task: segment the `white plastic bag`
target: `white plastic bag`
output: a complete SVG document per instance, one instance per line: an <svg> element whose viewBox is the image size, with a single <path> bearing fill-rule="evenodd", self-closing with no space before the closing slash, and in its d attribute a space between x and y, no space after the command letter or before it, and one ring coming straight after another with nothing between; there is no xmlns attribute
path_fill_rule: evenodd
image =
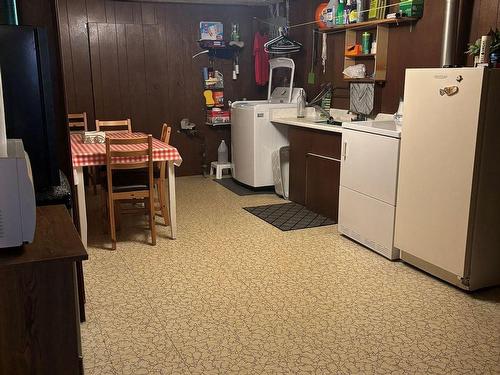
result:
<svg viewBox="0 0 500 375"><path fill-rule="evenodd" d="M366 68L364 64L355 64L357 65L350 66L346 68L343 72L344 75L348 78L365 78L366 76Z"/></svg>

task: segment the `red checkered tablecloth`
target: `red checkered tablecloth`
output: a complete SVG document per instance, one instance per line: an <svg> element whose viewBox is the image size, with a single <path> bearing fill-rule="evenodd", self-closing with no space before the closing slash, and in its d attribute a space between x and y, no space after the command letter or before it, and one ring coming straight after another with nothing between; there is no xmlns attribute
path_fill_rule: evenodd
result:
<svg viewBox="0 0 500 375"><path fill-rule="evenodd" d="M83 143L81 134L71 134L71 140L72 162L74 168L79 167L102 165L106 165L106 148L105 144L85 144ZM182 159L178 151L175 147L166 144L157 139L153 138L153 161L174 161L175 165L180 166ZM114 150L132 151L139 150L144 147L140 145L112 145ZM108 136L115 138L140 137L147 136L143 133L114 133ZM123 163L140 162L141 157L135 158L124 158Z"/></svg>

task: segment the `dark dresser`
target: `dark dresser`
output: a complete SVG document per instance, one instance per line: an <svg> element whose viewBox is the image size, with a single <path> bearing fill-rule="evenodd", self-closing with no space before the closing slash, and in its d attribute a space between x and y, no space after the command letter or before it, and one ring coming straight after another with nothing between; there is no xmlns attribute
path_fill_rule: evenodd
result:
<svg viewBox="0 0 500 375"><path fill-rule="evenodd" d="M19 248L0 249L0 374L70 375L83 373L80 331L79 303L76 266L78 262L88 259L87 253L74 226L67 209L64 205L37 207L37 225L33 243Z"/></svg>

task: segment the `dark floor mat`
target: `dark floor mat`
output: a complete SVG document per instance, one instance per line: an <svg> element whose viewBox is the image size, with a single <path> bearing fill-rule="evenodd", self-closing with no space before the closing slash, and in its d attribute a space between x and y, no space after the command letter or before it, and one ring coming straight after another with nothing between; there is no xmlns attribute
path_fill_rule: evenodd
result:
<svg viewBox="0 0 500 375"><path fill-rule="evenodd" d="M324 216L315 213L296 203L286 203L282 204L278 204L253 207L244 207L245 210L283 231L295 230L336 224L335 221Z"/></svg>
<svg viewBox="0 0 500 375"><path fill-rule="evenodd" d="M213 181L223 186L234 193L240 196L254 195L263 194L275 194L274 188L267 188L261 189L261 188L254 190L247 187L237 182L231 178L224 178L219 180L215 179Z"/></svg>

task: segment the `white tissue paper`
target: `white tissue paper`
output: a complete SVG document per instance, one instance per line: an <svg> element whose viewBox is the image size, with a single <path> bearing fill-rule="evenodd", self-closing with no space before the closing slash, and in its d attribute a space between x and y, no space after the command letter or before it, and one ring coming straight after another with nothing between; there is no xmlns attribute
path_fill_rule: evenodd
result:
<svg viewBox="0 0 500 375"><path fill-rule="evenodd" d="M343 72L344 75L348 78L365 78L366 76L366 68L364 64L355 64L357 65L350 66L346 68Z"/></svg>

